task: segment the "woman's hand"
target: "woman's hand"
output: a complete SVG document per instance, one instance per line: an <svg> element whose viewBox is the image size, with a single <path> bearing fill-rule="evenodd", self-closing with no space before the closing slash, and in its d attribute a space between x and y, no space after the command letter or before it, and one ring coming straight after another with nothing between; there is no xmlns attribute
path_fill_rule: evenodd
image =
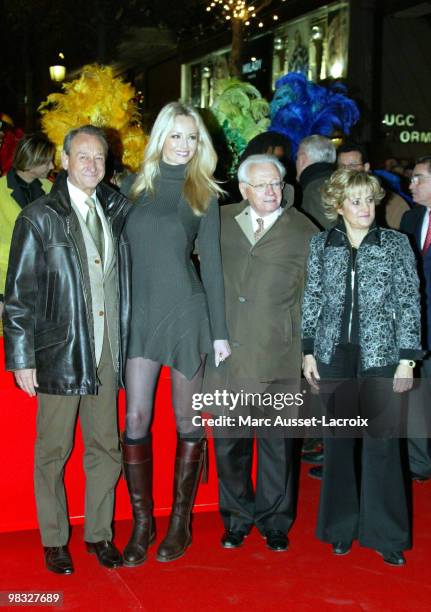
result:
<svg viewBox="0 0 431 612"><path fill-rule="evenodd" d="M231 355L231 349L228 340L215 340L213 344L214 351L215 357L215 366L218 367L218 365L226 359Z"/></svg>
<svg viewBox="0 0 431 612"><path fill-rule="evenodd" d="M304 376L311 387L317 391L319 390L319 386L318 381L320 381L320 375L319 375L315 358L311 353L307 355L303 356L302 363L302 368Z"/></svg>
<svg viewBox="0 0 431 612"><path fill-rule="evenodd" d="M410 390L413 386L413 368L405 364L399 364L394 374L393 387L394 392L399 393L405 392Z"/></svg>

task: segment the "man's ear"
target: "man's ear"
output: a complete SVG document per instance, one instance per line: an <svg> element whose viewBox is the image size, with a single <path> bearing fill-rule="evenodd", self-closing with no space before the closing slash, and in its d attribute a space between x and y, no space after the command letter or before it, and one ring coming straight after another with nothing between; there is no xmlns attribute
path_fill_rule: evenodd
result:
<svg viewBox="0 0 431 612"><path fill-rule="evenodd" d="M242 182L239 182L239 189L241 194L243 198L243 199L247 199L246 188L246 184Z"/></svg>
<svg viewBox="0 0 431 612"><path fill-rule="evenodd" d="M61 153L61 160L63 168L66 170L68 169L69 161L69 156L65 153L64 149Z"/></svg>
<svg viewBox="0 0 431 612"><path fill-rule="evenodd" d="M366 162L365 164L364 162L364 171L368 173L370 170L370 163Z"/></svg>

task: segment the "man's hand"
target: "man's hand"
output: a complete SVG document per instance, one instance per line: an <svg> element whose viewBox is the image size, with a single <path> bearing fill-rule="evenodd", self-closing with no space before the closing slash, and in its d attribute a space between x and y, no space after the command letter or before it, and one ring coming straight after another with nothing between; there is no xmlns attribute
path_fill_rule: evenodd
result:
<svg viewBox="0 0 431 612"><path fill-rule="evenodd" d="M36 394L36 389L38 386L36 374L36 369L27 369L15 370L14 374L16 381L19 387L31 397L34 397Z"/></svg>
<svg viewBox="0 0 431 612"><path fill-rule="evenodd" d="M393 388L394 392L399 393L405 392L410 390L413 386L413 368L407 365L403 364L399 364L395 372L393 382Z"/></svg>
<svg viewBox="0 0 431 612"><path fill-rule="evenodd" d="M218 365L226 359L231 355L231 351L229 343L227 340L215 340L213 344L214 351L215 355L215 366L218 367Z"/></svg>
<svg viewBox="0 0 431 612"><path fill-rule="evenodd" d="M314 356L310 354L303 356L302 365L304 376L312 388L317 391L319 390L319 386L320 376L318 372L317 365L316 361Z"/></svg>

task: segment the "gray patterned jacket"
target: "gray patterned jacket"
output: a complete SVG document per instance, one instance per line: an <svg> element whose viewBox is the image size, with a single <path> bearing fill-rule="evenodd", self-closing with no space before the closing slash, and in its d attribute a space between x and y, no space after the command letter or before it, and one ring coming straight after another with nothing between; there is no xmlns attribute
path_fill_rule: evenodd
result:
<svg viewBox="0 0 431 612"><path fill-rule="evenodd" d="M414 256L406 236L396 231L373 227L359 247L356 260L356 281L358 285L359 339L361 350L361 366L363 370L397 363L400 358L415 358L421 356L420 345L420 307L419 284ZM302 309L302 330L303 346L314 347L314 355L323 363L330 364L336 346L340 338L347 280L350 258L349 245L343 224L339 223L336 227L316 235L311 239L307 281Z"/></svg>

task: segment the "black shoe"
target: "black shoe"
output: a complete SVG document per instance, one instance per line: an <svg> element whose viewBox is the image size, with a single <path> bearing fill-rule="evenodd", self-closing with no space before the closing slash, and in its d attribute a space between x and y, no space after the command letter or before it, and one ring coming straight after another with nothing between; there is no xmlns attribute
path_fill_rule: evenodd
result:
<svg viewBox="0 0 431 612"><path fill-rule="evenodd" d="M351 542L347 542L339 541L332 544L332 549L334 554L337 555L341 556L350 553L351 549Z"/></svg>
<svg viewBox="0 0 431 612"><path fill-rule="evenodd" d="M44 551L46 567L49 571L59 574L66 575L72 574L74 570L71 557L66 546L60 546L58 547L44 547Z"/></svg>
<svg viewBox="0 0 431 612"><path fill-rule="evenodd" d="M324 456L323 451L321 451L317 452L303 453L301 459L304 462L314 464L322 464L323 462Z"/></svg>
<svg viewBox="0 0 431 612"><path fill-rule="evenodd" d="M317 466L313 467L309 470L308 475L312 478L320 480L323 478L323 466Z"/></svg>
<svg viewBox="0 0 431 612"><path fill-rule="evenodd" d="M410 472L410 476L413 481L420 483L426 482L426 481L430 480L431 477L429 475L425 475L419 474L412 472Z"/></svg>
<svg viewBox="0 0 431 612"><path fill-rule="evenodd" d="M86 542L87 551L91 554L95 553L101 565L109 569L120 567L123 565L123 558L121 554L111 541L104 540L94 543L90 543Z"/></svg>
<svg viewBox="0 0 431 612"><path fill-rule="evenodd" d="M265 533L266 543L267 547L271 550L277 552L282 552L287 551L289 542L286 534L280 531L276 530L272 530Z"/></svg>
<svg viewBox="0 0 431 612"><path fill-rule="evenodd" d="M247 534L243 532L230 530L226 530L223 535L221 539L221 543L222 547L227 548L236 548L242 545Z"/></svg>
<svg viewBox="0 0 431 612"><path fill-rule="evenodd" d="M402 566L406 564L406 559L401 551L377 551L383 558L384 562L390 565L395 566Z"/></svg>

